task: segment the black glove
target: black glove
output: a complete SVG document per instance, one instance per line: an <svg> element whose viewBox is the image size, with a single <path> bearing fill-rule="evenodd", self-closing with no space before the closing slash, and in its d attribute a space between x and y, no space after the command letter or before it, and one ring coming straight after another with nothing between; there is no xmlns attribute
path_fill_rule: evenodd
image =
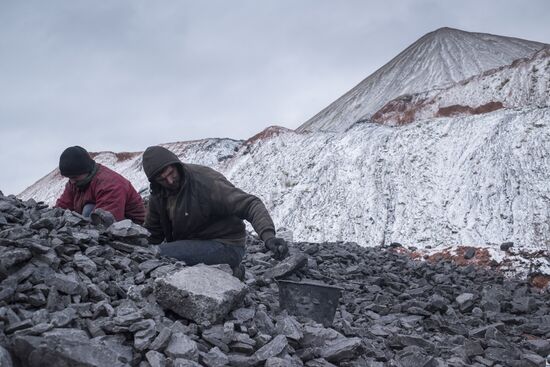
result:
<svg viewBox="0 0 550 367"><path fill-rule="evenodd" d="M265 241L265 247L271 251L272 251L274 259L280 260L284 259L288 254L288 246L285 240L281 238L276 237L272 237Z"/></svg>

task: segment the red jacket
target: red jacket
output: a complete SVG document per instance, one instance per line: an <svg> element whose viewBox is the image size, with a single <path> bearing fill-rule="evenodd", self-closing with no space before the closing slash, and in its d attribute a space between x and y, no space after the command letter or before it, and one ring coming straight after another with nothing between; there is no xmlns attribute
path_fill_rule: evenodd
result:
<svg viewBox="0 0 550 367"><path fill-rule="evenodd" d="M116 220L130 219L134 222L140 224L144 223L145 211L142 199L128 180L119 174L104 166L97 163L98 171L87 186L83 189L78 188L77 186L69 181L66 185L63 193L57 201L55 206L63 209L69 209L81 213L85 205L89 203L95 203L95 209L101 208L113 214Z"/></svg>

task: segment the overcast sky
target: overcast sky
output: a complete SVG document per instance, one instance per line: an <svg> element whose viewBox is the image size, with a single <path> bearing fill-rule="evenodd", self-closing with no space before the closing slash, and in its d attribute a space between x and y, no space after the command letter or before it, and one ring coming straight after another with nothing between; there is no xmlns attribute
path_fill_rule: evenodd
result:
<svg viewBox="0 0 550 367"><path fill-rule="evenodd" d="M214 137L245 139L273 124L296 128L391 59L424 34L444 26L550 43L550 0L443 1L411 0L358 1L292 0L149 1L141 0L97 1L86 0L44 1L0 0L0 191L17 194L56 167L60 153L69 145L82 145L90 151L143 151L147 146L160 143Z"/></svg>

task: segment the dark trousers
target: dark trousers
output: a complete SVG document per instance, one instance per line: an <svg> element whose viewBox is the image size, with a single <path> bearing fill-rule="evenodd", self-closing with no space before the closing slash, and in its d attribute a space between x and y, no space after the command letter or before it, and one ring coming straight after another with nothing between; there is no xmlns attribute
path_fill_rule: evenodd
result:
<svg viewBox="0 0 550 367"><path fill-rule="evenodd" d="M212 240L182 240L178 241L163 243L159 245L161 256L171 257L183 261L190 266L202 263L207 265L222 264L227 264L234 269L238 267L244 256L245 251L244 247L229 245L224 244L220 242Z"/></svg>

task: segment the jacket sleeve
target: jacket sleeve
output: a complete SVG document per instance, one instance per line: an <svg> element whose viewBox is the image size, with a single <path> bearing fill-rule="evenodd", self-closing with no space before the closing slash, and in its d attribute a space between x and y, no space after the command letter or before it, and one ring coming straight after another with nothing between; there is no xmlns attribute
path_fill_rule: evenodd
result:
<svg viewBox="0 0 550 367"><path fill-rule="evenodd" d="M147 207L147 211L145 219L144 227L151 233L149 240L150 243L155 244L161 243L165 239L165 235L160 220L160 215L158 207L158 203L156 199L151 195Z"/></svg>
<svg viewBox="0 0 550 367"><path fill-rule="evenodd" d="M68 181L67 183L62 194L57 200L55 206L56 207L63 209L75 210L74 205L74 193Z"/></svg>
<svg viewBox="0 0 550 367"><path fill-rule="evenodd" d="M97 186L95 194L96 203L95 204L96 209L102 209L110 212L115 218L118 221L125 219L126 195L126 191L122 184L116 181L114 182L103 182Z"/></svg>
<svg viewBox="0 0 550 367"><path fill-rule="evenodd" d="M269 238L274 237L275 233L274 224L271 217L262 201L257 197L247 193L236 187L220 174L220 176L216 181L216 188L214 196L219 203L219 207L224 214L234 215L251 223L252 226L260 238L265 241Z"/></svg>

